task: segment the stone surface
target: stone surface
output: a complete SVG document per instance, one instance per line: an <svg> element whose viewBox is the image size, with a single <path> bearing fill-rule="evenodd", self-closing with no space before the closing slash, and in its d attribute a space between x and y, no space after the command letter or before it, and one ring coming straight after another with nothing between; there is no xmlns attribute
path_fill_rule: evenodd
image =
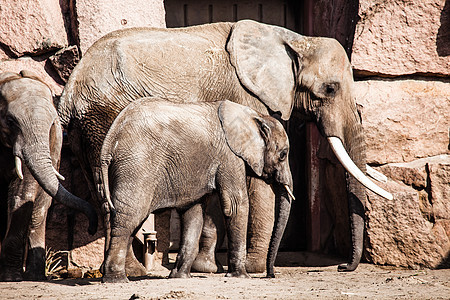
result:
<svg viewBox="0 0 450 300"><path fill-rule="evenodd" d="M441 155L433 157L420 159L407 163L395 163L384 165L378 169L389 178L403 183L414 188L420 192L421 208L422 213L431 221L443 219L450 221L450 155Z"/></svg>
<svg viewBox="0 0 450 300"><path fill-rule="evenodd" d="M405 163L391 163L380 167L381 172L392 180L401 181L407 185L416 187L418 189L425 189L428 184L427 179L428 181L429 166L433 166L443 164L444 166L450 164L450 155L439 155L434 157L419 159L411 162Z"/></svg>
<svg viewBox="0 0 450 300"><path fill-rule="evenodd" d="M356 75L383 74L388 75L401 75L419 73L424 73L450 76L450 5L448 1L438 0L404 0L386 1L360 0L359 20L356 26L352 57L352 64Z"/></svg>
<svg viewBox="0 0 450 300"><path fill-rule="evenodd" d="M9 57L1 45L0 46L0 62L4 60L10 59L9 58Z"/></svg>
<svg viewBox="0 0 450 300"><path fill-rule="evenodd" d="M163 0L147 0L149 1L135 0L126 1L118 0L77 0L72 8L76 12L77 18L77 26L73 26L75 31L74 34L79 40L80 48L82 54L98 39L109 32L123 28L141 26L165 27L165 14Z"/></svg>
<svg viewBox="0 0 450 300"><path fill-rule="evenodd" d="M411 188L393 181L379 185L392 192L394 196L393 202L386 200L368 191L368 198L366 216L366 232L365 255L369 262L378 264L414 268L421 267L434 268L440 266L446 260L450 250L450 242L445 222L430 222L421 210L421 197L417 191Z"/></svg>
<svg viewBox="0 0 450 300"><path fill-rule="evenodd" d="M65 28L59 0L24 0L18 1L4 0L0 0L0 43L4 45L16 56L21 56L27 53L35 53L40 54L52 49L62 48L68 45Z"/></svg>
<svg viewBox="0 0 450 300"><path fill-rule="evenodd" d="M433 207L433 215L435 219L446 219L450 220L450 159L446 159L448 160L437 163L428 165L430 190L432 207Z"/></svg>
<svg viewBox="0 0 450 300"><path fill-rule="evenodd" d="M53 69L47 62L45 57L29 57L25 56L18 59L9 59L0 61L0 72L4 72L8 71L17 73L25 69L29 70L33 72L43 80L52 90L55 95L60 95L64 87L53 79L58 76Z"/></svg>
<svg viewBox="0 0 450 300"><path fill-rule="evenodd" d="M50 57L49 56L49 60L59 75L62 81L66 83L69 77L75 66L78 62L80 58L79 52L77 46L71 46L60 50Z"/></svg>
<svg viewBox="0 0 450 300"><path fill-rule="evenodd" d="M369 164L384 164L394 162L407 162L426 157L449 153L449 136L450 120L447 116L450 111L450 81L408 80L372 80L356 82L355 87L356 101L362 105L362 116L364 129L366 133L367 153L367 160Z"/></svg>

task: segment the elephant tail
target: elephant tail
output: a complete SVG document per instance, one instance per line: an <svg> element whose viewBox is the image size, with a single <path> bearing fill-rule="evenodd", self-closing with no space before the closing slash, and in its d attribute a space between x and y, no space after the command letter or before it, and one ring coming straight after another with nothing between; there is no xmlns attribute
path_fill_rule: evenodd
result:
<svg viewBox="0 0 450 300"><path fill-rule="evenodd" d="M114 216L116 212L116 210L111 200L110 190L109 185L109 178L108 174L109 170L110 160L106 160L102 159L101 162L101 166L99 179L99 185L98 190L100 194L101 198L105 200L107 207L106 211L110 212L112 216Z"/></svg>

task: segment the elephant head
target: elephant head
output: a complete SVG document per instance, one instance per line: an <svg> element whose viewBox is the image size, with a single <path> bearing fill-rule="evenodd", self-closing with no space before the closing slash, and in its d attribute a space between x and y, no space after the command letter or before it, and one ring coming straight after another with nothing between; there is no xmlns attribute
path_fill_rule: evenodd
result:
<svg viewBox="0 0 450 300"><path fill-rule="evenodd" d="M351 66L343 47L334 39L314 37L305 37L283 28L262 24L252 21L241 21L234 25L227 46L231 61L242 84L265 104L272 112L279 112L284 120L288 120L293 112L316 122L321 132L329 141L332 149L344 167L353 177L347 176L347 187L352 235L353 251L350 263L338 266L340 271L352 271L358 266L361 257L363 242L365 193L363 185L384 197L392 200L392 195L377 186L363 174L365 170L365 144L361 121L352 92L353 84L353 76Z"/></svg>
<svg viewBox="0 0 450 300"><path fill-rule="evenodd" d="M273 268L277 252L289 217L291 202L294 198L292 191L293 183L288 160L289 148L289 143L287 135L281 123L274 118L261 115L249 108L229 101L224 101L219 108L219 116L225 135L228 144L232 151L246 162L257 176L265 180L269 183L273 183L275 194L277 199L276 204L275 221L270 242L267 261L267 277L274 277L274 273Z"/></svg>
<svg viewBox="0 0 450 300"><path fill-rule="evenodd" d="M0 74L0 141L6 146L11 148L14 156L17 176L22 180L22 160L41 187L51 196L67 206L83 212L89 219L89 230L91 234L95 233L97 225L97 216L95 210L85 201L69 193L59 182L60 176L54 167L59 159L59 154L62 144L62 131L59 119L53 103L53 97L50 88L37 77L28 71L23 71L19 74L8 72ZM49 142L55 143L58 153L58 157L51 157ZM55 141L50 141L50 136L54 136Z"/></svg>

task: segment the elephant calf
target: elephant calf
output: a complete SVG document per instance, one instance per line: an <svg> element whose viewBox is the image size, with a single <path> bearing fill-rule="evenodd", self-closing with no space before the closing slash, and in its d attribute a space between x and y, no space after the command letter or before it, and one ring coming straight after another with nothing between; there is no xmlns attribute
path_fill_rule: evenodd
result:
<svg viewBox="0 0 450 300"><path fill-rule="evenodd" d="M111 209L109 246L107 243L105 256L103 282L126 282L125 263L127 250L137 229L151 212L175 207L181 215L182 227L181 245L175 266L169 277L189 277L191 267L198 249L198 244L203 222L203 212L206 204L204 195L217 191L226 222L229 244L228 271L227 276L245 277L246 234L248 215L248 197L246 183L246 173L273 183L278 199L277 223L274 230L268 257L273 257L268 276L273 275L273 262L289 215L292 180L288 161L289 141L281 123L269 116L264 116L247 107L228 101L205 103L178 104L153 98L142 98L130 104L120 113L107 133L101 152L101 174L104 196Z"/></svg>

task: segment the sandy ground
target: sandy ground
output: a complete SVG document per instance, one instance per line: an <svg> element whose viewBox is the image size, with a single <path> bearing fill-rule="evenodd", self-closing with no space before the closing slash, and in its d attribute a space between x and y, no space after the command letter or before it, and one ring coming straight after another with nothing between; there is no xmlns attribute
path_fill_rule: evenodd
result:
<svg viewBox="0 0 450 300"><path fill-rule="evenodd" d="M137 299L450 299L450 269L432 270L407 270L376 266L368 264L361 264L355 272L347 273L337 273L335 264L323 267L276 267L276 279L265 279L263 274L252 274L250 279L225 278L223 274L207 274L195 273L191 279L167 279L170 270L162 267L143 278L134 278L125 284L102 284L99 279L72 279L54 280L42 282L24 282L0 283L0 299Z"/></svg>

